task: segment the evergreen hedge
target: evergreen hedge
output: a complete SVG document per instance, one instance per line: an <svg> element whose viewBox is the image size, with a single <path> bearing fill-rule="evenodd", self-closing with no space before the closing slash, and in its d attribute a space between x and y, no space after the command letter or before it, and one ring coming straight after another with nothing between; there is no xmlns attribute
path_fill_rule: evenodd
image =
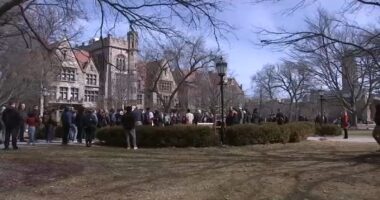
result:
<svg viewBox="0 0 380 200"><path fill-rule="evenodd" d="M136 130L137 136L137 140L138 146L145 147L201 147L214 146L218 144L218 136L214 132L214 130L208 127L192 126L181 126L159 127L143 126L139 126ZM125 146L126 142L124 130L122 127L106 127L98 130L96 136L100 141L106 145L115 146Z"/></svg>
<svg viewBox="0 0 380 200"><path fill-rule="evenodd" d="M325 124L321 126L319 125L317 125L315 129L315 134L321 136L338 136L342 135L342 130L340 126L339 125L331 124Z"/></svg>
<svg viewBox="0 0 380 200"><path fill-rule="evenodd" d="M230 145L241 146L239 145L261 144L278 143L299 142L307 139L307 137L313 135L314 131L314 126L312 123L302 122L291 123L282 125L278 125L275 123L268 123L260 125L252 124L235 125L227 128L225 136L225 142Z"/></svg>

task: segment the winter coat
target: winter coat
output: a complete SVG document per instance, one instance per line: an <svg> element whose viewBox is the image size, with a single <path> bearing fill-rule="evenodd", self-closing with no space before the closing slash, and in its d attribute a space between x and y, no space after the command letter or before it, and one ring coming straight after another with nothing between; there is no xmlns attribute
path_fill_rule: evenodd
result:
<svg viewBox="0 0 380 200"><path fill-rule="evenodd" d="M89 128L89 127L93 128L97 128L96 127L98 123L98 119L96 115L92 113L89 113L85 115L83 121L84 123L83 124L84 128Z"/></svg>
<svg viewBox="0 0 380 200"><path fill-rule="evenodd" d="M122 125L124 129L129 130L134 129L135 127L135 119L132 112L129 112L125 113L122 117Z"/></svg>
<svg viewBox="0 0 380 200"><path fill-rule="evenodd" d="M20 127L23 122L22 116L19 113L16 109L12 108L8 108L4 110L2 114L2 119L6 128L9 129L14 129Z"/></svg>
<svg viewBox="0 0 380 200"><path fill-rule="evenodd" d="M72 112L67 109L65 109L61 116L61 121L63 126L68 127L70 127L73 122L73 116Z"/></svg>

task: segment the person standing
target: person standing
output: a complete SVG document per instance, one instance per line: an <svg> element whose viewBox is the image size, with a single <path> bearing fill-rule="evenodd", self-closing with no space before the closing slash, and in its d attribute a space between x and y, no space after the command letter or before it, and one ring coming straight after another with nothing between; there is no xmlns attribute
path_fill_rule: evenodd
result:
<svg viewBox="0 0 380 200"><path fill-rule="evenodd" d="M202 113L202 111L201 110L197 110L199 111L193 114L194 115L193 124L198 125L196 124L201 123Z"/></svg>
<svg viewBox="0 0 380 200"><path fill-rule="evenodd" d="M28 133L29 139L28 144L32 144L34 147L35 143L35 139L36 140L35 136L37 125L38 127L39 121L40 121L38 115L34 112L32 112L28 114L26 121L26 123L28 127Z"/></svg>
<svg viewBox="0 0 380 200"><path fill-rule="evenodd" d="M20 127L23 122L23 120L21 116L17 110L16 109L16 103L14 102L10 102L9 107L4 110L2 115L2 119L4 123L5 127L5 135L4 150L8 150L9 149L10 137L12 137L12 146L14 150L18 149L17 142L17 135L18 137Z"/></svg>
<svg viewBox="0 0 380 200"><path fill-rule="evenodd" d="M70 128L72 124L72 120L73 118L72 113L69 109L68 107L65 107L63 112L61 116L61 120L63 129L62 144L63 145L67 145L68 143L68 139L70 131Z"/></svg>
<svg viewBox="0 0 380 200"><path fill-rule="evenodd" d="M78 129L75 123L76 119L76 115L77 115L76 111L72 108L71 107L72 117L72 123L70 127L70 133L69 137L71 141L71 142L75 143L77 140L77 135Z"/></svg>
<svg viewBox="0 0 380 200"><path fill-rule="evenodd" d="M349 119L348 114L346 110L344 110L341 117L341 126L344 131L344 139L348 139L348 135Z"/></svg>
<svg viewBox="0 0 380 200"><path fill-rule="evenodd" d="M258 109L256 108L254 108L251 119L251 122L255 124L259 124L259 116Z"/></svg>
<svg viewBox="0 0 380 200"><path fill-rule="evenodd" d="M136 106L134 110L133 111L133 115L135 119L135 125L137 126L141 126L143 123L143 115L141 111L139 110L137 106Z"/></svg>
<svg viewBox="0 0 380 200"><path fill-rule="evenodd" d="M191 112L190 109L187 109L187 112L185 116L186 118L186 124L190 125L193 124L194 116Z"/></svg>
<svg viewBox="0 0 380 200"><path fill-rule="evenodd" d="M83 131L84 133L84 108L82 107L81 106L78 110L78 112L76 116L74 124L75 123L77 127L77 136L76 138L78 143L82 143L82 140L84 135Z"/></svg>
<svg viewBox="0 0 380 200"><path fill-rule="evenodd" d="M127 149L131 149L130 138L131 137L132 137L133 145L134 150L138 149L137 145L135 128L135 124L136 122L132 112L132 107L128 106L126 108L126 112L123 116L122 119L122 123L125 133L126 137Z"/></svg>
<svg viewBox="0 0 380 200"><path fill-rule="evenodd" d="M109 124L110 126L114 126L116 123L116 115L115 117L116 113L115 111L112 107L109 111Z"/></svg>
<svg viewBox="0 0 380 200"><path fill-rule="evenodd" d="M95 133L98 122L98 119L96 115L93 110L88 110L84 118L84 129L85 133L86 145L87 147L91 147L92 143L92 141L95 137Z"/></svg>
<svg viewBox="0 0 380 200"><path fill-rule="evenodd" d="M153 122L154 116L153 112L150 111L150 108L146 108L146 111L144 117L144 124L146 125L153 126Z"/></svg>
<svg viewBox="0 0 380 200"><path fill-rule="evenodd" d="M2 115L3 111L7 108L5 106L1 106L0 111L0 144L3 144L5 136L5 127L4 123L2 119Z"/></svg>
<svg viewBox="0 0 380 200"><path fill-rule="evenodd" d="M52 112L46 112L43 117L43 122L45 129L44 129L47 143L51 143L53 141L54 137L55 128L57 124L57 121L55 116L55 110L50 111Z"/></svg>
<svg viewBox="0 0 380 200"><path fill-rule="evenodd" d="M281 125L285 123L286 121L286 119L284 115L279 108L277 111L276 117L276 121L278 125Z"/></svg>
<svg viewBox="0 0 380 200"><path fill-rule="evenodd" d="M24 135L26 128L26 120L28 116L26 109L26 107L24 103L21 103L19 106L19 112L22 118L23 122L22 124L21 122L19 133L19 140L20 142L24 142L25 141L24 139Z"/></svg>
<svg viewBox="0 0 380 200"><path fill-rule="evenodd" d="M375 129L374 127L373 134L372 132L374 138L379 145L380 145L380 104L377 104L376 106L376 110L374 120L376 124Z"/></svg>

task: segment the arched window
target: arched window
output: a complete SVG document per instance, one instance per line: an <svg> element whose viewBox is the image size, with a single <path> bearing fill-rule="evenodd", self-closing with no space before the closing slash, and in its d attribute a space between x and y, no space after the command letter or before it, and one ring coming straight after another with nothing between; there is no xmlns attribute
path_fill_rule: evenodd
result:
<svg viewBox="0 0 380 200"><path fill-rule="evenodd" d="M124 71L126 70L126 59L124 55L120 54L119 54L116 59L116 65L117 69Z"/></svg>

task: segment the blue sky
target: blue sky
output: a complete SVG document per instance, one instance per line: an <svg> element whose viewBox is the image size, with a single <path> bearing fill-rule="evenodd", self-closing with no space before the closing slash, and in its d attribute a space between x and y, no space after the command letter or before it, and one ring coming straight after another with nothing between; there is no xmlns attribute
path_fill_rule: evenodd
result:
<svg viewBox="0 0 380 200"><path fill-rule="evenodd" d="M283 11L291 7L297 0L285 0L280 3L275 4L271 3L266 3L255 5L249 3L249 0L233 0L231 4L219 17L235 27L234 35L227 35L227 41L222 41L221 44L222 51L227 55L227 60L230 73L234 75L241 84L248 94L252 94L250 77L256 72L261 69L263 65L270 63L276 63L282 58L286 57L286 50L276 50L269 48L262 48L254 45L254 42L257 41L257 36L253 31L255 27L260 27L273 30L277 28L285 28L288 30L299 30L305 27L303 21L306 17L314 18L318 7L322 7L332 13L339 14L345 0L321 0L314 4L298 10L294 13L290 15L284 13ZM86 29L85 33L81 39L86 41L95 35L96 29L99 25L96 14L94 18L86 22L82 21L81 23ZM371 22L369 19L373 17L373 13L369 12L359 12L348 17L354 19L359 23L364 24ZM206 42L207 46L212 47L216 46L215 40L211 36L206 38ZM128 28L121 26L120 29L126 32Z"/></svg>

